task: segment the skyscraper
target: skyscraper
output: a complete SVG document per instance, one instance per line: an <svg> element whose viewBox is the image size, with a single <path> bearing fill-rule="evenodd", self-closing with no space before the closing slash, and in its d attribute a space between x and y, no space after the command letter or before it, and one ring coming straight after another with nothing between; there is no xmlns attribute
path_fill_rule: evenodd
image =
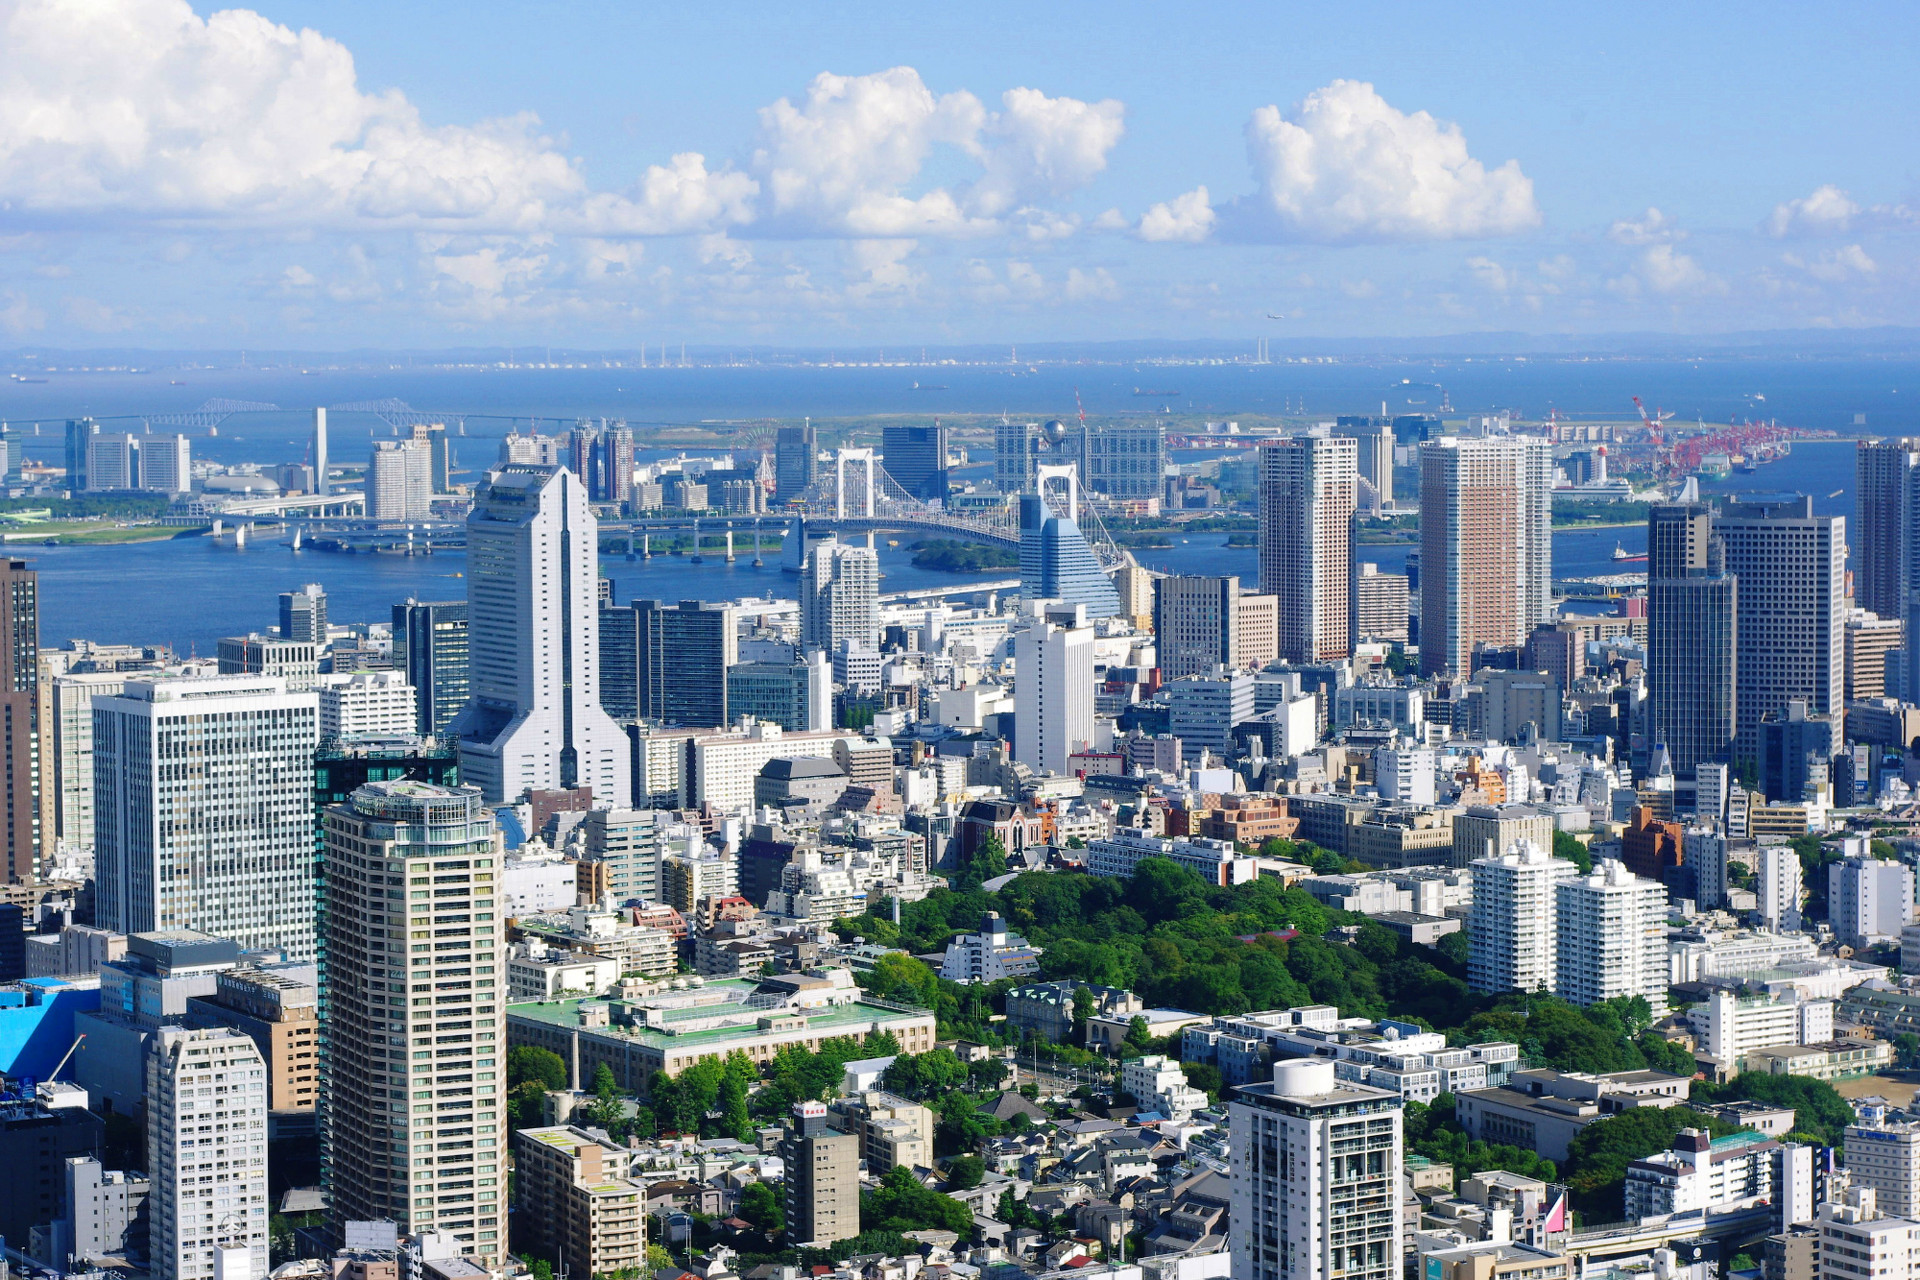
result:
<svg viewBox="0 0 1920 1280"><path fill-rule="evenodd" d="M329 464L327 410L324 406L313 409L312 448L316 495L327 495L331 492L328 471Z"/></svg>
<svg viewBox="0 0 1920 1280"><path fill-rule="evenodd" d="M883 427L882 453L886 472L913 497L934 500L944 499L948 493L947 452L946 428L937 424L931 426L891 425Z"/></svg>
<svg viewBox="0 0 1920 1280"><path fill-rule="evenodd" d="M877 553L871 548L853 546L829 539L808 549L800 584L801 646L807 650L838 651L846 641L869 647L876 645L879 632L878 588L879 568Z"/></svg>
<svg viewBox="0 0 1920 1280"><path fill-rule="evenodd" d="M192 481L190 440L185 434L143 436L141 442L141 456L142 488L158 493L179 494L190 490Z"/></svg>
<svg viewBox="0 0 1920 1280"><path fill-rule="evenodd" d="M656 600L635 600L629 607L613 607L600 610L602 704L615 718L649 718L671 725L724 726L729 723L727 672L737 660L737 633L734 610L727 605L685 600L672 607Z"/></svg>
<svg viewBox="0 0 1920 1280"><path fill-rule="evenodd" d="M1077 606L1055 607L1014 633L1016 690L1013 757L1037 770L1068 774L1070 755L1090 748L1094 730L1094 632L1084 625L1084 610Z"/></svg>
<svg viewBox="0 0 1920 1280"><path fill-rule="evenodd" d="M1395 440L1393 428L1390 419L1342 415L1337 419L1335 434L1354 439L1357 444L1357 464L1358 474L1369 494L1369 499L1361 502L1361 506L1377 516L1393 499L1393 459Z"/></svg>
<svg viewBox="0 0 1920 1280"><path fill-rule="evenodd" d="M418 712L415 732L424 735L442 735L469 699L469 647L468 606L465 601L421 602L411 599L393 606L392 631L394 663L415 690Z"/></svg>
<svg viewBox="0 0 1920 1280"><path fill-rule="evenodd" d="M1810 498L1727 503L1713 523L1713 532L1725 545L1725 571L1738 579L1738 605L1735 641L1735 761L1758 765L1761 725L1769 716L1784 713L1790 700L1804 700L1810 713L1842 712L1844 683L1844 564L1847 540L1844 517L1815 517Z"/></svg>
<svg viewBox="0 0 1920 1280"><path fill-rule="evenodd" d="M389 521L417 521L429 518L433 493L431 452L426 440L376 441L370 457L365 490L367 515L370 519Z"/></svg>
<svg viewBox="0 0 1920 1280"><path fill-rule="evenodd" d="M1478 858L1471 863L1474 893L1469 932L1468 982L1473 991L1492 994L1514 991L1552 990L1558 979L1557 960L1558 938L1556 885L1578 874L1574 863L1552 857L1547 848L1531 841L1519 841L1507 855Z"/></svg>
<svg viewBox="0 0 1920 1280"><path fill-rule="evenodd" d="M1027 600L1057 600L1085 605L1089 619L1110 617L1121 611L1118 594L1072 514L1058 514L1039 493L1025 493L1019 497L1021 594Z"/></svg>
<svg viewBox="0 0 1920 1280"><path fill-rule="evenodd" d="M1700 764L1728 761L1735 740L1738 580L1726 572L1724 543L1713 535L1712 508L1703 504L1656 505L1650 513L1648 536L1648 625L1647 664L1653 744L1667 747L1677 779L1691 779Z"/></svg>
<svg viewBox="0 0 1920 1280"><path fill-rule="evenodd" d="M594 500L608 503L625 504L633 498L636 463L633 433L626 425L620 424L602 429L594 440L591 457L591 493Z"/></svg>
<svg viewBox="0 0 1920 1280"><path fill-rule="evenodd" d="M476 788L389 781L368 784L325 814L328 993L322 1028L322 1126L330 1209L336 1222L390 1219L405 1232L449 1232L484 1263L499 1260L506 1244L504 1140L505 1021L504 906L491 819Z"/></svg>
<svg viewBox="0 0 1920 1280"><path fill-rule="evenodd" d="M99 434L99 423L90 417L65 422L65 486L70 496L76 496L88 489L88 474L92 439Z"/></svg>
<svg viewBox="0 0 1920 1280"><path fill-rule="evenodd" d="M1081 483L1089 492L1122 501L1156 498L1162 496L1166 470L1166 427L1159 422L1070 427L1056 450L1059 460L1077 463Z"/></svg>
<svg viewBox="0 0 1920 1280"><path fill-rule="evenodd" d="M279 597L279 633L281 639L312 644L317 650L324 649L328 642L327 598L321 584L311 583L295 591L281 593Z"/></svg>
<svg viewBox="0 0 1920 1280"><path fill-rule="evenodd" d="M269 1101L266 1065L253 1039L230 1027L198 1029L164 1025L156 1030L145 1061L146 1160L153 1187L149 1200L149 1251L155 1280L212 1280L218 1274L231 1277L231 1256L216 1266L216 1252L244 1249L245 1276L264 1277L268 1269L268 1239L267 1122Z"/></svg>
<svg viewBox="0 0 1920 1280"><path fill-rule="evenodd" d="M1402 1215L1398 1210L1403 1172L1402 1098L1400 1093L1339 1080L1332 1060L1298 1058L1274 1064L1270 1080L1234 1089L1230 1103L1232 1280L1318 1280L1335 1275L1351 1280L1399 1280L1402 1267Z"/></svg>
<svg viewBox="0 0 1920 1280"><path fill-rule="evenodd" d="M1619 861L1608 859L1597 863L1593 874L1559 879L1556 883L1556 995L1580 1007L1615 998L1646 997L1657 1019L1666 1013L1669 970L1667 951L1667 890L1661 882L1635 876Z"/></svg>
<svg viewBox="0 0 1920 1280"><path fill-rule="evenodd" d="M1884 618L1906 617L1908 594L1915 585L1915 572L1920 572L1919 539L1914 513L1920 509L1920 439L1859 440L1856 447L1855 525L1851 533L1855 604Z"/></svg>
<svg viewBox="0 0 1920 1280"><path fill-rule="evenodd" d="M494 804L510 802L531 789L590 788L596 800L622 807L628 803L630 784L627 739L598 703L597 526L579 479L563 468L509 463L476 501L467 522L470 702L448 730L460 739L462 776Z"/></svg>
<svg viewBox="0 0 1920 1280"><path fill-rule="evenodd" d="M11 883L28 883L35 879L36 860L41 836L39 790L53 781L41 777L36 729L41 691L39 677L37 574L22 560L0 559L0 789L4 790L5 812L0 817L0 835L4 835L5 877Z"/></svg>
<svg viewBox="0 0 1920 1280"><path fill-rule="evenodd" d="M1034 423L1003 421L995 426L994 481L997 489L1003 494L1021 494L1032 488L1038 455L1037 427Z"/></svg>
<svg viewBox="0 0 1920 1280"><path fill-rule="evenodd" d="M1319 662L1343 659L1351 655L1351 528L1357 493L1356 441L1342 436L1305 436L1264 443L1260 450L1260 591L1277 596L1278 656L1290 662Z"/></svg>
<svg viewBox="0 0 1920 1280"><path fill-rule="evenodd" d="M796 1103L781 1145L785 1174L787 1238L796 1244L825 1246L859 1234L860 1136L831 1129L826 1104L815 1101Z"/></svg>
<svg viewBox="0 0 1920 1280"><path fill-rule="evenodd" d="M1153 626L1156 656L1163 680L1170 681L1193 675L1211 675L1217 666L1240 667L1240 585L1238 577L1167 576L1153 581Z"/></svg>
<svg viewBox="0 0 1920 1280"><path fill-rule="evenodd" d="M295 960L314 958L313 755L317 740L317 694L292 691L275 675L129 680L123 692L94 700L96 923L121 933L193 929L233 940L248 948L284 948Z"/></svg>
<svg viewBox="0 0 1920 1280"><path fill-rule="evenodd" d="M818 448L817 431L809 425L797 426L782 426L777 429L775 448L775 505L783 505L798 497L814 483L818 474Z"/></svg>
<svg viewBox="0 0 1920 1280"><path fill-rule="evenodd" d="M1481 646L1518 647L1536 623L1551 619L1551 524L1552 446L1544 439L1525 437L1445 437L1421 445L1420 640L1422 672L1470 674L1474 651Z"/></svg>

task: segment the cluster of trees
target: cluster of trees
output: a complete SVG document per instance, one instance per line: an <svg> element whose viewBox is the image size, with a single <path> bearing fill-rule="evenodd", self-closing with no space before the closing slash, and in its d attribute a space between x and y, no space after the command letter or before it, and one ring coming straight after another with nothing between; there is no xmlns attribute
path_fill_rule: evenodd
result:
<svg viewBox="0 0 1920 1280"><path fill-rule="evenodd" d="M1618 998L1582 1008L1552 996L1503 996L1495 1007L1472 1014L1461 1029L1466 1041L1507 1040L1519 1045L1522 1057L1556 1069L1601 1072L1653 1069L1691 1076L1698 1069L1690 1052L1650 1031L1653 1013L1644 997Z"/></svg>
<svg viewBox="0 0 1920 1280"><path fill-rule="evenodd" d="M889 1171L874 1190L861 1192L861 1226L863 1234L870 1231L904 1232L923 1230L949 1230L965 1238L971 1234L974 1213L966 1204L922 1185L908 1168L898 1166Z"/></svg>
<svg viewBox="0 0 1920 1280"><path fill-rule="evenodd" d="M981 572L1019 566L1018 551L1009 548L942 539L931 539L913 543L913 563L918 567L958 572Z"/></svg>
<svg viewBox="0 0 1920 1280"><path fill-rule="evenodd" d="M996 1090L1007 1079L1008 1067L996 1058L969 1063L963 1062L949 1049L937 1048L922 1054L899 1054L882 1076L882 1087L888 1091L916 1101L942 1097L956 1090L969 1089L976 1091Z"/></svg>
<svg viewBox="0 0 1920 1280"><path fill-rule="evenodd" d="M1431 1105L1411 1101L1403 1109L1404 1140L1407 1151L1453 1167L1457 1181L1489 1170L1502 1170L1551 1182L1559 1180L1556 1165L1531 1149L1471 1140L1457 1119L1454 1097L1443 1093Z"/></svg>

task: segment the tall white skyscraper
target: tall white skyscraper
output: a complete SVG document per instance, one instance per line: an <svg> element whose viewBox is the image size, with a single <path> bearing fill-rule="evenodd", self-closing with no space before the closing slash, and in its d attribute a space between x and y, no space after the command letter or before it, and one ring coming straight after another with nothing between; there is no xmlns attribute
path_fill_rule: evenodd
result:
<svg viewBox="0 0 1920 1280"><path fill-rule="evenodd" d="M330 1205L336 1221L391 1219L407 1232L447 1231L480 1258L496 1262L505 1251L505 1026L504 899L491 819L477 789L398 781L370 783L325 813L328 1003L323 1024L321 1109Z"/></svg>
<svg viewBox="0 0 1920 1280"><path fill-rule="evenodd" d="M595 800L623 808L631 799L627 739L599 702L597 526L580 479L561 467L509 464L498 472L467 518L470 703L447 731L459 741L462 778L479 787L489 804L511 803L530 789L591 788Z"/></svg>
<svg viewBox="0 0 1920 1280"><path fill-rule="evenodd" d="M879 633L879 569L877 553L871 548L853 546L830 540L809 549L802 571L800 590L801 642L803 649L837 652L845 641L852 641L866 648L877 644Z"/></svg>
<svg viewBox="0 0 1920 1280"><path fill-rule="evenodd" d="M1232 1279L1240 1280L1399 1280L1402 1266L1401 1182L1403 1170L1403 1100L1397 1092L1340 1081L1333 1061L1296 1058L1276 1063L1270 1080L1233 1090L1230 1105Z"/></svg>
<svg viewBox="0 0 1920 1280"><path fill-rule="evenodd" d="M1758 913L1766 930L1778 932L1797 932L1801 927L1800 899L1803 887L1803 867L1797 852L1790 846L1783 844L1758 845L1756 857Z"/></svg>
<svg viewBox="0 0 1920 1280"><path fill-rule="evenodd" d="M1351 530L1358 492L1357 442L1350 437L1309 435L1265 443L1260 448L1259 531L1260 591L1277 597L1278 654L1282 660L1308 663L1344 659L1352 653L1351 610Z"/></svg>
<svg viewBox="0 0 1920 1280"><path fill-rule="evenodd" d="M370 519L408 521L425 519L430 515L433 493L431 452L426 440L376 441L369 459L365 495L367 513Z"/></svg>
<svg viewBox="0 0 1920 1280"><path fill-rule="evenodd" d="M1483 993L1553 990L1557 981L1557 884L1578 874L1575 864L1551 856L1547 849L1532 841L1518 840L1507 855L1480 858L1471 863L1474 893L1469 929L1469 988Z"/></svg>
<svg viewBox="0 0 1920 1280"><path fill-rule="evenodd" d="M1656 1018L1666 1013L1669 970L1666 937L1667 896L1664 884L1635 876L1618 860L1602 860L1591 875L1563 878L1556 881L1556 994L1580 1007L1616 997L1646 996Z"/></svg>
<svg viewBox="0 0 1920 1280"><path fill-rule="evenodd" d="M1469 674L1473 651L1480 646L1513 647L1522 644L1535 624L1551 619L1551 492L1554 468L1551 442L1533 437L1447 437L1421 445L1421 670Z"/></svg>
<svg viewBox="0 0 1920 1280"><path fill-rule="evenodd" d="M1090 747L1094 729L1094 631L1085 625L1084 606L1050 607L1044 616L1015 633L1015 727L1014 758L1035 768L1065 775L1069 770L1069 756Z"/></svg>
<svg viewBox="0 0 1920 1280"><path fill-rule="evenodd" d="M262 1280L268 1269L267 1117L269 1100L266 1065L252 1038L233 1028L190 1029L164 1025L155 1032L145 1064L146 1156L153 1187L149 1200L149 1250L155 1280L214 1280L217 1250L245 1249L248 1263L245 1280ZM223 1268L223 1280L231 1279L231 1268Z"/></svg>
<svg viewBox="0 0 1920 1280"><path fill-rule="evenodd" d="M93 701L94 826L97 924L121 933L192 929L235 940L247 948L284 948L295 960L315 957L313 838L313 755L317 741L317 694L289 691L277 676L221 676L157 680L129 680L121 693Z"/></svg>

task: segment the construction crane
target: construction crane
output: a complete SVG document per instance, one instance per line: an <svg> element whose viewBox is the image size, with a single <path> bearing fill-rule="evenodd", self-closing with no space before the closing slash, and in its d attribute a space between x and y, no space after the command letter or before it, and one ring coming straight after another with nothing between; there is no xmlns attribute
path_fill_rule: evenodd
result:
<svg viewBox="0 0 1920 1280"><path fill-rule="evenodd" d="M86 1033L80 1033L73 1044L48 1075L47 1079L51 1081L56 1079L61 1071L79 1048L86 1038Z"/></svg>

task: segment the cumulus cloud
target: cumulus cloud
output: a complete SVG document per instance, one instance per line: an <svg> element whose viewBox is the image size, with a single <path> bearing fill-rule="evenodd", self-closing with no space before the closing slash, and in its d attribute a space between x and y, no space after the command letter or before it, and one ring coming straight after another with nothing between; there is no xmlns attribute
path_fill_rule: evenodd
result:
<svg viewBox="0 0 1920 1280"><path fill-rule="evenodd" d="M1069 270L1064 289L1065 297L1071 301L1097 300L1104 301L1118 300L1121 293L1119 286L1110 273L1104 267L1086 270L1076 267Z"/></svg>
<svg viewBox="0 0 1920 1280"><path fill-rule="evenodd" d="M1061 197L1083 188L1106 168L1108 157L1124 133L1124 105L1110 98L1094 104L1066 97L1050 98L1038 90L1021 87L1002 95L1002 110L987 122L982 157L986 173L970 189L970 202L978 212L992 217L1024 201Z"/></svg>
<svg viewBox="0 0 1920 1280"><path fill-rule="evenodd" d="M1406 114L1389 105L1368 82L1338 80L1310 94L1288 114L1273 105L1256 110L1246 128L1247 146L1259 189L1249 200L1249 233L1313 241L1416 241L1504 235L1531 228L1541 220L1530 182L1514 159L1492 170L1470 155L1460 129L1423 111Z"/></svg>
<svg viewBox="0 0 1920 1280"><path fill-rule="evenodd" d="M1178 241L1197 243L1206 240L1213 230L1218 217L1211 205L1207 188L1202 186L1170 201L1153 205L1142 218L1138 230L1139 237L1148 241Z"/></svg>
<svg viewBox="0 0 1920 1280"><path fill-rule="evenodd" d="M1504 294L1514 287L1516 276L1512 271L1493 259L1483 256L1475 256L1467 259L1466 266L1480 285L1491 292Z"/></svg>
<svg viewBox="0 0 1920 1280"><path fill-rule="evenodd" d="M1654 207L1649 207L1642 218L1617 220L1609 227L1608 238L1616 243L1636 246L1670 242L1685 238L1685 233L1676 226L1673 219Z"/></svg>
<svg viewBox="0 0 1920 1280"><path fill-rule="evenodd" d="M560 218L562 228L600 235L643 236L677 234L709 228L745 224L753 219L753 199L761 187L751 176L731 170L710 171L702 154L690 152L673 155L669 166L651 165L627 194L597 193L587 198L578 212Z"/></svg>
<svg viewBox="0 0 1920 1280"><path fill-rule="evenodd" d="M1837 283L1876 275L1880 267L1857 242L1834 250L1826 250L1810 260L1795 254L1783 254L1783 262L1804 271L1812 278L1830 283Z"/></svg>
<svg viewBox="0 0 1920 1280"><path fill-rule="evenodd" d="M1767 228L1773 236L1782 238L1795 234L1833 234L1846 232L1863 210L1844 191L1832 184L1825 184L1806 197L1786 201L1776 206L1767 222Z"/></svg>
<svg viewBox="0 0 1920 1280"><path fill-rule="evenodd" d="M1671 243L1658 243L1646 247L1636 260L1630 272L1607 281L1607 288L1623 297L1637 297L1644 289L1660 295L1717 294L1726 292L1725 282L1707 271L1691 256L1680 251Z"/></svg>

